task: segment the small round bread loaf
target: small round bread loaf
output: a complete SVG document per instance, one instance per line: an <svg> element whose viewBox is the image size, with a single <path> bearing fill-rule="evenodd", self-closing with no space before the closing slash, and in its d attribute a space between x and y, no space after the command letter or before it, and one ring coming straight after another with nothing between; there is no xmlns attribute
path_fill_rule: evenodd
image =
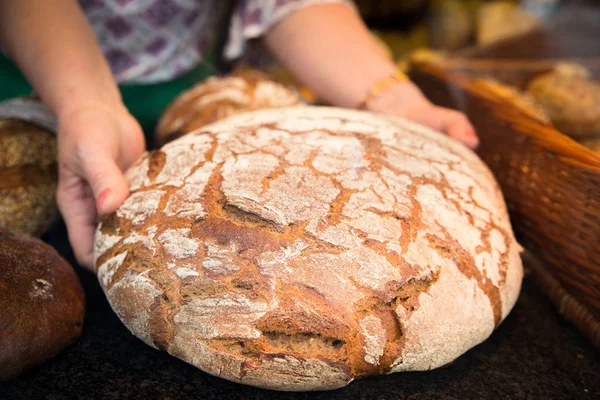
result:
<svg viewBox="0 0 600 400"><path fill-rule="evenodd" d="M16 233L0 228L0 380L11 379L32 368L61 351L66 346L78 338L81 332L84 318L84 293L77 276L71 266L52 248L40 240L20 233Z"/></svg>
<svg viewBox="0 0 600 400"><path fill-rule="evenodd" d="M196 85L176 98L166 109L158 123L156 135L156 143L159 147L191 131L216 121L242 112L263 109L291 106L300 104L300 98L296 93L283 85L268 78L268 76L256 70L248 69L243 69L224 77L213 77Z"/></svg>
<svg viewBox="0 0 600 400"><path fill-rule="evenodd" d="M56 214L56 206L55 199L57 184L56 151L56 137L51 133L30 123L14 120L0 120L0 227L23 232L34 235L41 235L49 228Z"/></svg>
<svg viewBox="0 0 600 400"><path fill-rule="evenodd" d="M555 69L548 73L543 74L531 81L528 87L528 92L532 95L536 102L542 106L556 128L562 132L576 139L582 139L600 135L600 83L590 80L582 69L566 65Z"/></svg>
<svg viewBox="0 0 600 400"><path fill-rule="evenodd" d="M583 141L582 144L592 150L600 153L600 137L595 137L597 138L588 139Z"/></svg>
<svg viewBox="0 0 600 400"><path fill-rule="evenodd" d="M134 334L155 348L162 349L214 375L242 383L279 390L318 390L338 388L360 376L442 367L488 337L513 307L520 289L522 265L501 192L488 168L469 149L442 135L407 121L350 110L302 106L247 113L226 119L189 134L140 159L126 174L132 193L116 213L105 218L97 229L94 254L99 280L115 312Z"/></svg>

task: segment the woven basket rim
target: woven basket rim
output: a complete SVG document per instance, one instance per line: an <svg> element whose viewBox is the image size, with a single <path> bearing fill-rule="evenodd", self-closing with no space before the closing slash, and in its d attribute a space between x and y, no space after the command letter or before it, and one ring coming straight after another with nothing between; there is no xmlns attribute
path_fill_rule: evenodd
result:
<svg viewBox="0 0 600 400"><path fill-rule="evenodd" d="M554 68L557 64L574 63L581 65L589 69L595 69L600 68L600 56L591 58L551 58L529 59L493 58L484 58L470 59L451 55L447 55L444 60L444 66L448 69L467 69L474 70L483 69L487 70L492 69L525 71L535 71Z"/></svg>
<svg viewBox="0 0 600 400"><path fill-rule="evenodd" d="M561 158L568 163L588 170L594 173L596 179L600 182L600 154L589 149L545 122L534 117L520 110L516 105L509 103L501 96L491 91L477 80L464 75L459 72L449 71L445 61L443 66L430 62L414 60L410 64L411 69L415 68L442 80L447 81L471 93L485 98L498 106L498 112L502 113L504 119L515 126L521 131L528 134L544 148Z"/></svg>

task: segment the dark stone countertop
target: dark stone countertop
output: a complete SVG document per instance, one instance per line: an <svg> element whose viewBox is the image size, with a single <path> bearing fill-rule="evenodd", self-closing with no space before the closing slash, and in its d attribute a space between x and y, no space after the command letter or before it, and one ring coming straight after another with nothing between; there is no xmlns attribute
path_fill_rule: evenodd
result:
<svg viewBox="0 0 600 400"><path fill-rule="evenodd" d="M451 366L429 372L413 373L400 373L387 376L364 378L336 391L311 393L285 393L263 390L233 383L211 376L167 354L153 349L131 335L112 312L94 276L78 268L87 296L87 317L82 337L74 344L36 369L16 380L0 385L0 399L172 399L272 399L279 398L302 399L594 399L600 399L600 354L566 321L560 316L530 278L525 279L519 300L512 312L488 340L462 356ZM70 262L74 263L66 238L63 226L57 226L47 237L48 241L58 249Z"/></svg>

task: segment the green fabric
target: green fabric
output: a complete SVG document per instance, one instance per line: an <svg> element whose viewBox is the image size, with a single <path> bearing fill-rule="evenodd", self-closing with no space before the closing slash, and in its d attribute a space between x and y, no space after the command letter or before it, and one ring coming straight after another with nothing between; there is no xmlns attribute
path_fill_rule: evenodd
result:
<svg viewBox="0 0 600 400"><path fill-rule="evenodd" d="M152 147L154 143L154 131L158 120L160 116L169 103L178 95L195 84L214 74L214 69L211 56L192 70L185 74L175 79L166 82L155 84L126 84L120 85L120 89L124 103L130 112L139 122L145 134L148 146Z"/></svg>
<svg viewBox="0 0 600 400"><path fill-rule="evenodd" d="M125 105L134 117L138 120L144 131L148 146L152 147L154 143L154 130L159 117L168 104L179 94L188 88L214 74L216 51L209 52L204 61L187 73L170 81L154 84L123 84L119 86ZM0 53L0 101L12 98L31 95L32 89L26 79L12 62Z"/></svg>
<svg viewBox="0 0 600 400"><path fill-rule="evenodd" d="M19 70L7 57L0 53L0 101L18 97L30 95L32 91L31 87Z"/></svg>

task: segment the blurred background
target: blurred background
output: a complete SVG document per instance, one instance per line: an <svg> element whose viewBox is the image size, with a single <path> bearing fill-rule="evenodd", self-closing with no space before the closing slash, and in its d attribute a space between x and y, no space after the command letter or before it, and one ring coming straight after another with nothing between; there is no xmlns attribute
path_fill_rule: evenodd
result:
<svg viewBox="0 0 600 400"><path fill-rule="evenodd" d="M400 58L407 53L418 48L430 48L439 50L454 51L470 46L487 44L529 31L553 16L564 3L574 3L557 0L497 0L493 1L475 0L383 0L379 1L357 0L355 2L368 25L374 33L388 48L394 58Z"/></svg>

